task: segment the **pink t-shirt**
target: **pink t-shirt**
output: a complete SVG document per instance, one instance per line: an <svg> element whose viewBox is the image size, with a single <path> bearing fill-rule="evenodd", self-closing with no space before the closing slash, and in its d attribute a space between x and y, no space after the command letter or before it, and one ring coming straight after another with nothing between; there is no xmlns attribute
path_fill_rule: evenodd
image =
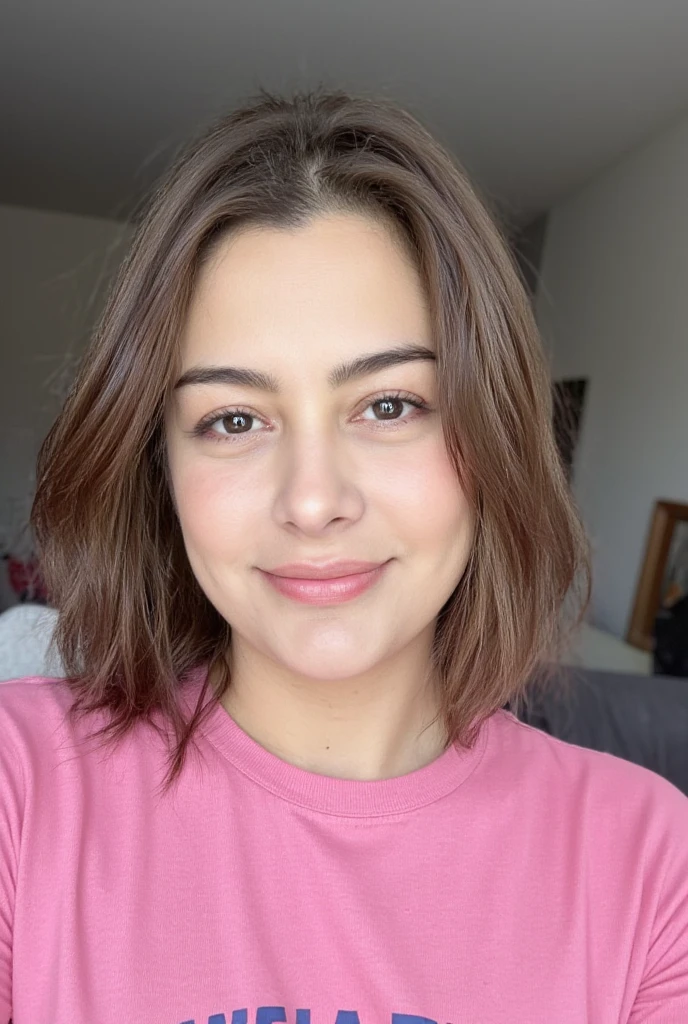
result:
<svg viewBox="0 0 688 1024"><path fill-rule="evenodd" d="M24 680L0 686L0 1022L19 1024L610 1024L686 1024L688 1020L688 798L647 769L551 738L500 710L487 719L472 751L451 747L430 765L402 777L379 781L352 781L316 775L283 762L244 733L217 704L177 785L165 794L158 789L165 769L163 740L143 724L112 750L84 742L86 726L73 727L65 717L70 697L64 682Z"/></svg>

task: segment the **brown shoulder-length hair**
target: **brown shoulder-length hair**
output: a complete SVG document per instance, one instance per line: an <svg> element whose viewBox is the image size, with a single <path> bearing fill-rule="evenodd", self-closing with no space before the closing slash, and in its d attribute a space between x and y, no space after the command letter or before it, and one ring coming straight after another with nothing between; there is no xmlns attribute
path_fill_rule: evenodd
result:
<svg viewBox="0 0 688 1024"><path fill-rule="evenodd" d="M120 737L138 720L165 721L172 726L170 779L180 771L190 739L204 713L230 684L226 655L232 629L204 595L190 568L168 484L163 433L163 412L178 362L178 346L200 261L222 234L248 222L293 227L320 213L337 210L367 211L394 222L411 247L427 290L436 339L440 414L450 456L475 505L476 534L467 569L438 618L433 657L439 680L448 741L471 746L481 721L504 704L517 702L538 666L553 658L566 605L582 610L590 594L587 545L553 438L551 385L526 292L505 242L458 165L414 117L390 103L338 93L304 93L288 99L266 95L215 123L182 154L153 194L66 403L40 450L32 523L50 599L60 612L55 641L75 695L74 712L107 711L105 736ZM211 669L193 717L183 716L178 700L179 681L203 663Z"/></svg>

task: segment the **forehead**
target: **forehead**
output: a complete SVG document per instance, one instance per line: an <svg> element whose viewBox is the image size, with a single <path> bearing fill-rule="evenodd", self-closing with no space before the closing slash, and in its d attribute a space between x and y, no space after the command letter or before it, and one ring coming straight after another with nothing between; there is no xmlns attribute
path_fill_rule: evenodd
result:
<svg viewBox="0 0 688 1024"><path fill-rule="evenodd" d="M334 214L318 217L296 228L248 227L225 237L199 273L182 341L183 366L230 356L254 363L261 355L273 359L301 354L334 362L347 355L410 340L432 346L428 309L421 278L404 246L384 224L356 214Z"/></svg>

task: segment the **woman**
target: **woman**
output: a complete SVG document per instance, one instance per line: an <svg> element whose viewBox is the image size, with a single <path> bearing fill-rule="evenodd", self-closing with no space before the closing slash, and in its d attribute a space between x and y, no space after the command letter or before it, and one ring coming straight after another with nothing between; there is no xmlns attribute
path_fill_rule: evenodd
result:
<svg viewBox="0 0 688 1024"><path fill-rule="evenodd" d="M640 767L551 739L506 711L556 645L564 600L586 599L586 546L552 441L549 382L524 292L500 236L458 169L413 118L389 105L328 93L285 100L267 97L221 121L185 153L152 199L73 390L41 453L33 522L52 599L60 611L58 642L69 680L23 680L2 687L2 794L0 1019L22 1024L434 1024L688 1021L688 803L669 783Z"/></svg>

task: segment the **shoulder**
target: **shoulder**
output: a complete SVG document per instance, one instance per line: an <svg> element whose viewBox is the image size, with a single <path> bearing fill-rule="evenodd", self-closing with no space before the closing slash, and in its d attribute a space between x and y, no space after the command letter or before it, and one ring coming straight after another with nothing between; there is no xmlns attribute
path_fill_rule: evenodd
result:
<svg viewBox="0 0 688 1024"><path fill-rule="evenodd" d="M688 852L688 797L668 780L647 768L611 754L583 747L554 737L535 727L522 722L511 713L503 710L492 716L490 754L494 772L511 771L528 798L539 801L542 807L557 802L563 813L575 817L582 829L587 825L603 832L626 834L644 848L665 841L684 844Z"/></svg>
<svg viewBox="0 0 688 1024"><path fill-rule="evenodd" d="M19 750L45 740L66 728L73 699L69 686L63 678L37 676L29 676L0 683L0 735L4 744L9 742Z"/></svg>
<svg viewBox="0 0 688 1024"><path fill-rule="evenodd" d="M52 724L68 712L73 702L71 691L65 678L32 675L0 682L0 722L4 725L14 723L18 728L32 723L38 725L47 719Z"/></svg>
<svg viewBox="0 0 688 1024"><path fill-rule="evenodd" d="M26 815L34 800L38 781L41 777L49 778L57 760L57 751L64 745L66 724L72 696L63 680L40 677L27 677L0 683L0 838L0 879L0 903L4 891L7 900L7 869L13 879L16 865L19 861L20 842L26 822Z"/></svg>
<svg viewBox="0 0 688 1024"><path fill-rule="evenodd" d="M29 676L0 683L0 780L4 788L10 785L32 786L32 780L49 776L59 759L66 751L73 750L79 745L80 733L85 732L83 725L73 721L70 712L73 702L71 690L64 679L39 676Z"/></svg>
<svg viewBox="0 0 688 1024"><path fill-rule="evenodd" d="M97 788L104 796L107 792L112 800L125 793L133 779L146 779L152 789L163 781L169 758L169 735L162 722L137 721L122 735L114 735L106 728L112 723L107 711L74 713L75 695L66 679L36 676L0 683L0 807L9 794L23 794L21 801L28 817L44 814L46 801L60 801L65 806Z"/></svg>
<svg viewBox="0 0 688 1024"><path fill-rule="evenodd" d="M109 735L103 732L111 721L106 711L73 714L75 697L67 679L59 677L30 676L0 683L0 771L6 777L10 773L22 778L31 792L46 792L43 782L52 791L59 785L71 785L94 774L102 783L107 774L122 772L137 759L156 759L160 754L161 746L154 729L146 727L146 723L135 723L123 737L109 741Z"/></svg>
<svg viewBox="0 0 688 1024"><path fill-rule="evenodd" d="M665 778L644 767L615 756L559 740L501 710L490 719L489 761L499 793L507 791L509 775L515 780L516 802L511 807L516 829L526 830L529 851L544 843L546 854L541 861L543 873L550 864L562 864L570 891L583 902L586 922L600 934L602 956L612 934L618 955L625 948L629 984L635 995L630 1021L688 1021L688 797Z"/></svg>

